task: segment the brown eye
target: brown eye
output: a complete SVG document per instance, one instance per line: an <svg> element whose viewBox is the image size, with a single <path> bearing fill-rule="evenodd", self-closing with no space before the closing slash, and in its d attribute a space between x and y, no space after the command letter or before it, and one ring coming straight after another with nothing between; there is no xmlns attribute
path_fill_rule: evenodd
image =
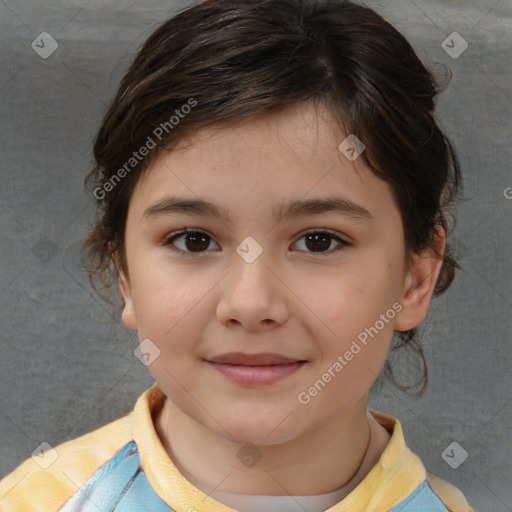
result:
<svg viewBox="0 0 512 512"><path fill-rule="evenodd" d="M183 231L176 234L170 238L165 242L165 245L170 245L177 248L176 250L186 253L198 253L205 252L208 248L212 240L210 236L203 232L195 230L191 230L189 231ZM181 239L179 243L175 242Z"/></svg>
<svg viewBox="0 0 512 512"><path fill-rule="evenodd" d="M303 245L306 249L299 249L322 256L331 254L336 252L345 246L350 244L338 236L326 231L312 231L301 236L300 240L304 240ZM333 241L338 242L338 246L333 249L328 251Z"/></svg>
<svg viewBox="0 0 512 512"><path fill-rule="evenodd" d="M181 255L198 255L205 252L212 252L208 250L212 241L217 245L209 235L202 231L192 230L183 230L174 234L165 241L164 245L168 246ZM303 234L299 240L304 240L303 244L304 248L300 248L299 250L322 256L330 255L337 252L344 247L351 244L335 234L325 231L311 231L311 232ZM333 242L337 243L333 250L331 247ZM300 243L297 240L296 244Z"/></svg>
<svg viewBox="0 0 512 512"><path fill-rule="evenodd" d="M307 248L313 251L320 250L320 251L324 250L328 250L331 244L331 235L323 234L314 234L312 235L307 235L305 238L305 243Z"/></svg>

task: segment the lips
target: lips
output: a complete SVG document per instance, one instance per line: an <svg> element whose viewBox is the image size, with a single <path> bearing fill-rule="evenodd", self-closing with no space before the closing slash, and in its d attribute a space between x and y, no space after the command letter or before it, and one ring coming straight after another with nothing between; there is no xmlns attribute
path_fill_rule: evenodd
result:
<svg viewBox="0 0 512 512"><path fill-rule="evenodd" d="M226 353L208 360L208 363L218 372L231 381L244 386L252 387L272 384L293 374L301 368L306 361L289 358L278 354L270 353L249 354L239 352L235 353Z"/></svg>
<svg viewBox="0 0 512 512"><path fill-rule="evenodd" d="M293 363L300 361L296 359L292 359L278 354L270 353L248 354L240 352L234 352L232 353L227 353L210 359L210 362L226 364L249 366L266 366Z"/></svg>

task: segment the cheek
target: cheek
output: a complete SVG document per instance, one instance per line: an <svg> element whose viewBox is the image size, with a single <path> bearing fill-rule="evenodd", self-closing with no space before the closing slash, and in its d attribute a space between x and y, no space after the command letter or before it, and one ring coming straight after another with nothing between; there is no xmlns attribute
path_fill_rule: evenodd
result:
<svg viewBox="0 0 512 512"><path fill-rule="evenodd" d="M323 396L324 405L331 400L341 407L348 406L350 402L366 394L374 383L382 369L388 355L393 335L393 319L396 313L391 307L371 308L361 295L362 307L354 301L346 304L346 308L335 316L337 323L332 325L335 334L324 334L321 338L317 338L317 342L322 354L319 365L315 371L315 379L319 379L324 382L329 381L329 390Z"/></svg>
<svg viewBox="0 0 512 512"><path fill-rule="evenodd" d="M169 374L177 377L192 370L188 367L192 362L189 356L194 344L200 337L201 326L197 316L201 314L201 304L193 291L184 292L181 288L168 287L161 283L154 287L146 286L150 283L146 283L143 287L138 289L135 306L138 325L138 334L141 341L148 339L157 347L158 357L148 368L154 378L158 381L162 379L169 380Z"/></svg>
<svg viewBox="0 0 512 512"><path fill-rule="evenodd" d="M326 282L321 286L315 289L314 294L315 300L313 310L321 318L325 319L325 325L331 329L333 335L344 338L356 336L361 330L374 324L381 314L385 313L387 309L391 307L397 296L397 288L391 278L392 274L387 271L387 262L378 269L377 265L369 266L363 266L361 270L354 268L347 270L344 276Z"/></svg>
<svg viewBox="0 0 512 512"><path fill-rule="evenodd" d="M394 330L394 320L396 313L392 306L396 301L396 287L393 281L393 274L389 272L389 262L385 259L380 259L380 265L375 263L371 266L364 262L360 272L356 266L336 281L316 292L317 301L314 310L318 318L325 319L325 328L316 329L314 334L322 354L322 369L331 367L336 361L339 355L347 362L342 362L343 371L338 373L337 382L342 386L354 387L356 383L371 384L381 370L389 350ZM363 374L367 375L367 379L362 377Z"/></svg>
<svg viewBox="0 0 512 512"><path fill-rule="evenodd" d="M195 314L202 299L212 287L212 278L199 273L193 273L189 270L179 271L172 267L166 259L161 257L147 262L140 260L141 264L135 269L133 280L133 288L136 292L134 299L134 304L139 324L139 329L149 330L155 333L160 333L159 336L175 329L187 316Z"/></svg>
<svg viewBox="0 0 512 512"><path fill-rule="evenodd" d="M158 357L147 367L154 379L161 385L165 385L168 396L180 396L183 391L183 386L188 387L196 372L197 359L190 356L197 351L197 347L200 342L204 328L201 315L205 315L197 301L190 295L179 293L175 295L171 293L163 294L152 293L139 311L139 340L149 339L157 347Z"/></svg>
<svg viewBox="0 0 512 512"><path fill-rule="evenodd" d="M321 421L349 408L358 401L366 397L382 370L389 349L390 333L384 330L372 338L369 334L363 344L359 339L339 340L336 347L332 347L332 351L325 355L321 369L317 369L297 395L299 403L306 407L309 415Z"/></svg>

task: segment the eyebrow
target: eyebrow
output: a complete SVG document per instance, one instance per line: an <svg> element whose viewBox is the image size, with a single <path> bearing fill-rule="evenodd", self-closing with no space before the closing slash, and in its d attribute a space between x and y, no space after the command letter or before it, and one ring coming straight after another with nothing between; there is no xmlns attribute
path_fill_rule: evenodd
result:
<svg viewBox="0 0 512 512"><path fill-rule="evenodd" d="M273 221L277 222L306 215L318 215L332 212L352 218L367 220L373 219L371 213L365 208L346 198L338 197L333 198L302 200L296 200L286 203L282 203L273 209ZM147 219L158 215L165 214L179 213L200 216L213 216L229 223L229 210L202 199L178 197L166 197L146 209L143 214L143 219Z"/></svg>

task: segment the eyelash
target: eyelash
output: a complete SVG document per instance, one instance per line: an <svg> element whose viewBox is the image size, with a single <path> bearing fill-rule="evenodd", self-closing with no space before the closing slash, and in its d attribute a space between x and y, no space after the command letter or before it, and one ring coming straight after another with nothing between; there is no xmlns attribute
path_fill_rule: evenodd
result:
<svg viewBox="0 0 512 512"><path fill-rule="evenodd" d="M173 246L172 242L184 235L189 234L197 234L204 235L211 240L214 240L204 231L192 228L188 228L172 233L166 239L163 245L168 246L171 250L176 252L181 256L190 256L195 257L211 251L192 252L179 249ZM297 243L302 238L308 235L314 234L327 235L336 241L340 243L340 245L334 249L326 252L319 252L317 253L309 251L300 251L303 252L307 252L310 254L323 257L331 255L338 252L345 247L351 245L350 243L328 230L310 230L301 233L298 239L293 243Z"/></svg>

